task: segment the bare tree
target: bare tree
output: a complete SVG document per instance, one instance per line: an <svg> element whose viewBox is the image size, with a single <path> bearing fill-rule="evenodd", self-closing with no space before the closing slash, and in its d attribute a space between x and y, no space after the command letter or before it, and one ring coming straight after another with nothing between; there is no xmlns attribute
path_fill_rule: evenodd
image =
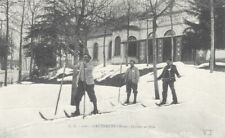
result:
<svg viewBox="0 0 225 138"><path fill-rule="evenodd" d="M214 0L210 0L210 12L211 26L211 46L210 61L210 73L213 73L214 69L215 59L215 50L214 41L215 37L214 22L215 22L214 17Z"/></svg>
<svg viewBox="0 0 225 138"><path fill-rule="evenodd" d="M131 5L129 1L130 0L127 0L127 44L125 48L125 52L126 66L128 66L128 52L129 40L130 26L130 19Z"/></svg>
<svg viewBox="0 0 225 138"><path fill-rule="evenodd" d="M174 1L171 1L170 12L170 18L171 32L172 30L171 37L171 47L172 45L171 52L171 60L174 61L174 40L173 27L173 9L175 1L176 0L172 0Z"/></svg>
<svg viewBox="0 0 225 138"><path fill-rule="evenodd" d="M68 31L70 32L69 37L67 37L67 42L70 37L74 40L72 42L74 46L73 50L76 50L75 51L71 53L75 53L74 56L74 64L77 64L79 59L78 55L76 54L80 44L83 46L82 51L83 53L87 53L87 41L88 37L87 37L91 27L95 24L99 22L98 14L99 15L103 15L104 13L104 8L108 6L111 2L113 0L91 0L85 1L87 0L82 0L64 1L60 0L62 6L60 6L61 10L65 12L65 13L69 13L67 20ZM72 89L72 97L73 99L73 94L76 93L77 86L76 81L77 83L77 70L75 67L73 72ZM70 104L74 105L74 102ZM73 27L73 29L70 28ZM68 50L71 51L73 51L72 50Z"/></svg>
<svg viewBox="0 0 225 138"><path fill-rule="evenodd" d="M145 16L149 18L151 18L152 24L152 36L153 54L153 59L154 77L154 81L155 95L155 99L159 99L160 98L159 93L157 77L157 50L156 35L157 27L158 27L157 23L157 19L161 16L166 12L168 11L168 10L171 6L173 2L173 0L145 0L145 2L144 4L146 9Z"/></svg>
<svg viewBox="0 0 225 138"><path fill-rule="evenodd" d="M8 68L8 51L9 37L9 0L7 0L6 3L6 46L5 51L6 49L5 54L5 76L4 85L7 86L7 82Z"/></svg>
<svg viewBox="0 0 225 138"><path fill-rule="evenodd" d="M22 52L23 38L23 34L24 24L24 20L25 6L25 0L23 0L22 3L22 13L21 18L20 33L20 39L19 54L19 73L18 82L20 83L22 79Z"/></svg>
<svg viewBox="0 0 225 138"><path fill-rule="evenodd" d="M29 22L31 30L32 30L35 23L35 19L38 14L38 12L41 8L41 4L42 0L29 0L28 3L28 9L30 14L29 18L30 16L29 20L30 18L30 22ZM34 50L34 39L32 36L30 40L31 41L30 44L30 54L31 58L30 59L30 68L29 75L31 79L32 75L31 77L32 74L33 66L35 63L33 63L34 61L34 55L33 50L34 52L33 48Z"/></svg>
<svg viewBox="0 0 225 138"><path fill-rule="evenodd" d="M6 34L5 38L6 42L4 56L4 67L5 71L4 86L7 86L8 76L8 58L10 45L9 36L10 38L9 34L9 30L13 31L17 31L15 27L12 26L16 23L17 19L14 16L15 12L11 9L14 9L12 8L17 2L17 0L10 0L12 1L6 0L2 0L1 2L0 0L0 5L2 8L0 9L4 10L5 20L3 21L6 21L6 31L5 36ZM1 27L2 29L2 24Z"/></svg>
<svg viewBox="0 0 225 138"><path fill-rule="evenodd" d="M103 43L103 65L105 68L106 64L106 58L105 47L105 43L106 39L105 41L106 37L106 20L105 22L106 18L106 13L104 13L104 20L103 18L104 22L104 36L103 40L104 38Z"/></svg>

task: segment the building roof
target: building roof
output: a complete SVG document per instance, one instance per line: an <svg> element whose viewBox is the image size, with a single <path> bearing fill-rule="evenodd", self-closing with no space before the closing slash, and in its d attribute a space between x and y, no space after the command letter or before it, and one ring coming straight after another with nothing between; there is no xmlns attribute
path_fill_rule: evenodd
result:
<svg viewBox="0 0 225 138"><path fill-rule="evenodd" d="M101 27L98 27L92 28L91 32L88 34L88 39L100 37L104 36L104 32L105 34L106 36L111 35L112 35L112 28L110 27L106 27L106 33L105 33L105 29L102 25Z"/></svg>

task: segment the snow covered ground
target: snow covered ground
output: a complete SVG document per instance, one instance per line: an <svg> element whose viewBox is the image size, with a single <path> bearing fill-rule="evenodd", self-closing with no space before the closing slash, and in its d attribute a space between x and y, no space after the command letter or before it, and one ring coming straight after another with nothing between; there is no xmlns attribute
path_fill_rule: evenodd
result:
<svg viewBox="0 0 225 138"><path fill-rule="evenodd" d="M225 100L225 87L224 83L225 73L217 72L210 74L208 70L199 69L194 66L181 63L176 63L178 69L182 77L175 83L178 99L181 104L161 107L157 107L154 103L159 101L154 100L154 89L152 80L153 76L151 72L140 79L138 101L144 104L148 107L144 108L139 104L128 106L122 106L118 104L117 100L119 88L106 86L95 86L99 109L101 111L113 111L111 113L86 117L84 120L82 117L67 119L59 119L55 121L46 122L41 119L38 114L39 110L47 116L54 116L55 105L59 89L59 85L45 84L35 84L25 83L21 85L12 85L8 87L0 88L0 138L63 138L65 137L70 138L74 137L81 138L122 138L126 137L133 138L145 138L149 137L154 138L225 138ZM63 110L70 112L74 111L74 107L70 106L70 97L71 85L64 85L62 90L57 117L63 117ZM92 112L92 105L86 97L86 113ZM125 101L126 94L125 87L121 87L121 102ZM168 103L171 102L171 95L169 90ZM161 81L159 81L159 87L161 92ZM80 105L82 113L83 100ZM105 70L101 68L102 72ZM116 67L119 69L119 65ZM158 74L162 72L160 70Z"/></svg>

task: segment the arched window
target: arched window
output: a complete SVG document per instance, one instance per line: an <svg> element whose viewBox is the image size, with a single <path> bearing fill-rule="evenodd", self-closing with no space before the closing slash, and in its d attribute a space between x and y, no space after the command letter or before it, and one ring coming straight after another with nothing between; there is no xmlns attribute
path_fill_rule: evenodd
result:
<svg viewBox="0 0 225 138"><path fill-rule="evenodd" d="M166 31L168 32L165 32L164 36L171 36L174 35L172 36L176 35L174 31L170 30Z"/></svg>
<svg viewBox="0 0 225 138"><path fill-rule="evenodd" d="M127 39L129 39L128 52L128 56L132 57L136 57L137 55L137 43L136 39L137 41L136 37L132 36L131 36Z"/></svg>
<svg viewBox="0 0 225 138"><path fill-rule="evenodd" d="M115 51L114 55L116 56L120 56L121 52L121 39L118 35L115 39Z"/></svg>
<svg viewBox="0 0 225 138"><path fill-rule="evenodd" d="M109 61L112 57L112 41L110 41L108 49L108 59Z"/></svg>
<svg viewBox="0 0 225 138"><path fill-rule="evenodd" d="M95 43L93 49L93 60L98 60L98 43Z"/></svg>
<svg viewBox="0 0 225 138"><path fill-rule="evenodd" d="M186 28L183 32L183 35L188 35L188 33L194 33L194 30L190 27Z"/></svg>

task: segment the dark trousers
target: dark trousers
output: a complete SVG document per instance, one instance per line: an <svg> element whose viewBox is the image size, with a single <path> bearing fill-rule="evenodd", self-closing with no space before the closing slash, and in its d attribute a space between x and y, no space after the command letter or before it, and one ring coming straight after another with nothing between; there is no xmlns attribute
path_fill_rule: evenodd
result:
<svg viewBox="0 0 225 138"><path fill-rule="evenodd" d="M129 102L130 95L131 93L131 89L133 91L134 95L134 102L136 102L137 94L138 93L137 89L138 85L134 83L130 82L129 81L126 85L127 97L127 102Z"/></svg>
<svg viewBox="0 0 225 138"><path fill-rule="evenodd" d="M173 101L173 102L177 102L177 98L174 86L174 81L166 80L164 80L162 86L163 84L163 90L162 94L163 98L162 103L166 103L167 98L168 86L170 87L172 93Z"/></svg>
<svg viewBox="0 0 225 138"><path fill-rule="evenodd" d="M97 102L97 100L94 89L94 84L88 85L87 86L86 82L82 81L78 81L78 85L77 92L75 96L75 104L78 105L79 105L80 102L86 90L87 92L87 93L89 97L90 101L96 104Z"/></svg>
<svg viewBox="0 0 225 138"><path fill-rule="evenodd" d="M134 83L130 82L126 84L126 89L127 93L129 93L130 95L131 91L132 89L134 94L135 94L138 92L137 89L138 85Z"/></svg>

